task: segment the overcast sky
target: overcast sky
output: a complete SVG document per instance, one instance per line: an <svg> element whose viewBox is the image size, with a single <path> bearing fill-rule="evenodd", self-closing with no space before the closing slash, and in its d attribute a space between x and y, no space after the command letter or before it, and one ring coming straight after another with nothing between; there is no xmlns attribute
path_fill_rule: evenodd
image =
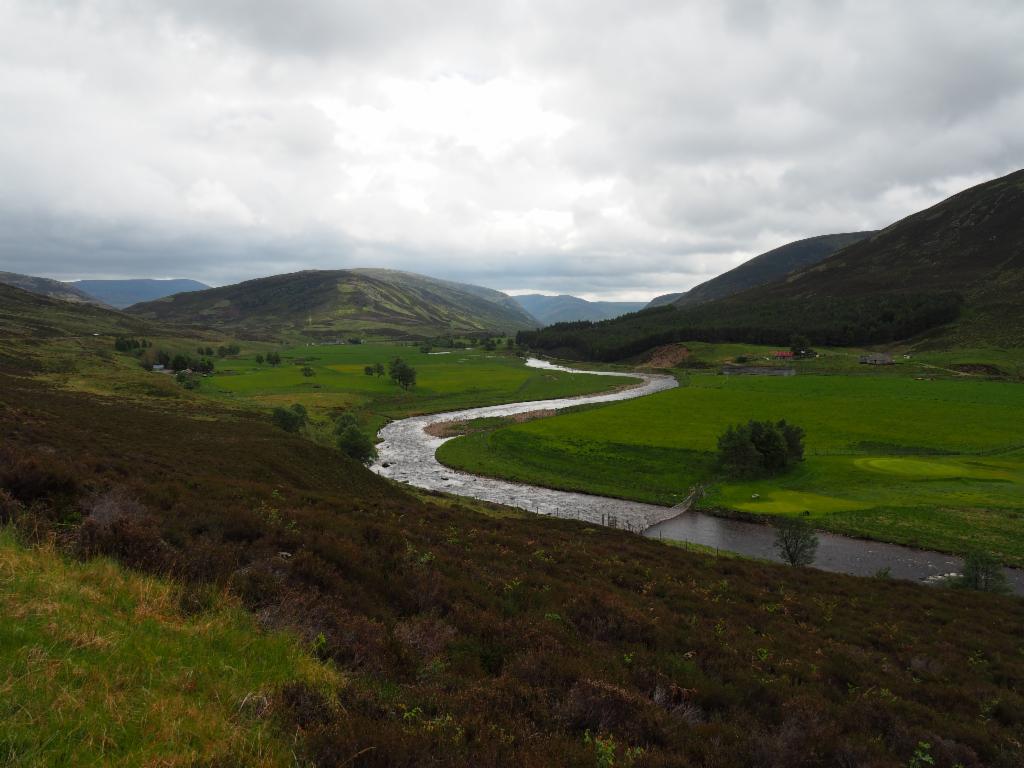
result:
<svg viewBox="0 0 1024 768"><path fill-rule="evenodd" d="M320 0L0 0L0 269L67 279L90 277L189 277L216 284L306 268L395 267L512 291L566 292L593 298L637 300L687 288L783 242L818 234L881 227L974 183L1024 167L1024 2L817 0L805 2L611 0L435 0L415 2Z"/></svg>

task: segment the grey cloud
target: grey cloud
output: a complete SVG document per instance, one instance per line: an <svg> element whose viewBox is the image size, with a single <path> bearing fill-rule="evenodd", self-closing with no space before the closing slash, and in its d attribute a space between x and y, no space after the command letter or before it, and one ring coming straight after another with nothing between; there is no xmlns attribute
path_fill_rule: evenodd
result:
<svg viewBox="0 0 1024 768"><path fill-rule="evenodd" d="M536 289L606 296L678 291L790 239L829 232L879 227L977 181L1016 169L1024 152L1024 6L1011 1L917 0L895 4L880 0L681 2L674 0L535 2L388 2L252 0L50 0L6 0L0 7L0 268L59 277L174 275L221 283L295 269L379 264L512 289Z"/></svg>

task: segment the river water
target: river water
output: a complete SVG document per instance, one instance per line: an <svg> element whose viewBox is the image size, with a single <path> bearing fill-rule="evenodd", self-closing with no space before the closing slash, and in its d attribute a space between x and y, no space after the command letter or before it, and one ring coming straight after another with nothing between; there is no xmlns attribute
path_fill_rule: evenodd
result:
<svg viewBox="0 0 1024 768"><path fill-rule="evenodd" d="M562 491L477 476L447 468L434 457L438 447L450 438L433 437L424 431L428 424L512 415L538 410L559 410L583 404L619 401L648 395L679 386L675 378L669 375L583 371L554 365L531 357L526 364L530 367L589 375L626 376L638 381L636 386L603 394L489 406L404 419L387 424L379 433L378 458L372 467L377 474L418 487L513 506L540 514L576 519L641 532L646 536L694 543L776 562L779 558L774 550L774 530L770 525L721 518L695 511L680 513L673 508L581 493ZM962 562L955 556L901 546L820 533L815 568L868 577L887 567L891 577L919 581L933 579L961 570ZM1024 594L1024 570L1005 569L1015 593Z"/></svg>

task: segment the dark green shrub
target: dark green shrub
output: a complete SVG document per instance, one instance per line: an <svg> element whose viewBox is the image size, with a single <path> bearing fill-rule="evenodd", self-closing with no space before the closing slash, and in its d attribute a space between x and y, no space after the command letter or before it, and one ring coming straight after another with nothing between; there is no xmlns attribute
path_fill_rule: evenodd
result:
<svg viewBox="0 0 1024 768"><path fill-rule="evenodd" d="M355 426L348 426L338 435L337 444L338 450L353 459L365 465L371 464L376 457L377 453L373 441Z"/></svg>
<svg viewBox="0 0 1024 768"><path fill-rule="evenodd" d="M287 432L296 433L307 423L308 417L305 407L300 404L294 404L290 408L276 407L272 413L272 419L275 425Z"/></svg>
<svg viewBox="0 0 1024 768"><path fill-rule="evenodd" d="M732 425L718 438L718 461L723 470L730 475L737 477L748 477L760 474L779 474L803 459L804 449L803 442L804 430L783 420L776 423L750 420L747 424Z"/></svg>

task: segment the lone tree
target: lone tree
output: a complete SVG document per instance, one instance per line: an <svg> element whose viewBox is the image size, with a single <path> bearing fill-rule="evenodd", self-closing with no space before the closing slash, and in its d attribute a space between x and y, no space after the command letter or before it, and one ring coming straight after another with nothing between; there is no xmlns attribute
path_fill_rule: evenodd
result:
<svg viewBox="0 0 1024 768"><path fill-rule="evenodd" d="M808 522L800 518L782 517L776 522L776 533L775 546L777 551L784 561L793 566L804 566L811 565L814 561L819 541L816 532Z"/></svg>
<svg viewBox="0 0 1024 768"><path fill-rule="evenodd" d="M967 554L964 559L964 570L960 578L954 584L960 588L986 592L1005 593L1010 591L1007 581L1000 562L992 555L986 552L974 551Z"/></svg>
<svg viewBox="0 0 1024 768"><path fill-rule="evenodd" d="M373 376L375 372L375 368L371 365L364 366L364 374L367 376Z"/></svg>
<svg viewBox="0 0 1024 768"><path fill-rule="evenodd" d="M385 372L385 368L382 363L379 362L374 365L374 370L375 374L379 377L383 376Z"/></svg>
<svg viewBox="0 0 1024 768"><path fill-rule="evenodd" d="M271 352L266 355L266 362L272 366L276 366L280 364L281 360L280 354L276 352Z"/></svg>
<svg viewBox="0 0 1024 768"><path fill-rule="evenodd" d="M257 354L255 357L255 363L258 365L262 365L264 362L264 358L262 354Z"/></svg>
<svg viewBox="0 0 1024 768"><path fill-rule="evenodd" d="M305 377L311 377L316 375L316 371L312 367L307 365L301 369L302 375Z"/></svg>
<svg viewBox="0 0 1024 768"><path fill-rule="evenodd" d="M736 477L748 477L760 474L778 474L785 471L803 459L804 448L803 444L804 430L783 420L776 423L750 420L747 424L732 425L718 438L718 456L721 467L729 474Z"/></svg>
<svg viewBox="0 0 1024 768"><path fill-rule="evenodd" d="M336 445L339 451L353 459L365 465L371 464L376 457L377 453L372 440L355 426L349 425L342 430L338 436Z"/></svg>
<svg viewBox="0 0 1024 768"><path fill-rule="evenodd" d="M405 390L407 390L416 383L416 370L400 358L395 358L389 365L389 374L391 379Z"/></svg>

